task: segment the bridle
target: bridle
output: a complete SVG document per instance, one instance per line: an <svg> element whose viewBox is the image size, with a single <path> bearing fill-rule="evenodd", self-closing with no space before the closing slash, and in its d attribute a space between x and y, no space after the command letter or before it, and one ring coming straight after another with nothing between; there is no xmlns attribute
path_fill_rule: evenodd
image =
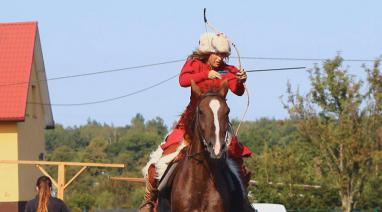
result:
<svg viewBox="0 0 382 212"><path fill-rule="evenodd" d="M206 93L202 94L199 99L196 107L195 112L196 117L194 121L194 129L196 129L203 143L204 147L202 151L194 153L189 152L191 148L188 149L187 153L186 151L186 158L191 158L196 160L200 163L202 161L194 156L196 156L200 154L204 154L204 153L208 152L208 144L206 139L205 138L200 125L200 104L204 98L209 97L215 97L219 98L226 103L226 99L217 93L209 92ZM229 138L229 133L232 133L232 126L227 115L227 117L228 128L225 133L224 143L226 144L225 146L226 150L228 148ZM226 155L226 154L222 155L225 159ZM190 147L191 147L192 143L191 142Z"/></svg>

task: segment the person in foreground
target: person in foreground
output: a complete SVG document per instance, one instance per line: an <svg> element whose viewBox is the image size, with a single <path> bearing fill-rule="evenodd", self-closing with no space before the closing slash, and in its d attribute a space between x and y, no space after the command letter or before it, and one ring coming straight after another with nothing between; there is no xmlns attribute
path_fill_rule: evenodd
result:
<svg viewBox="0 0 382 212"><path fill-rule="evenodd" d="M206 32L201 35L199 42L199 46L187 59L181 71L179 78L180 87L190 87L193 80L202 91L206 91L212 86L219 86L224 80L228 80L228 85L230 91L239 96L243 95L245 89L243 83L247 80L247 76L244 70L238 70L236 67L226 64L231 51L230 45L229 41L223 33L218 33ZM185 119L192 114L196 107L197 101L196 96L191 90L190 102L181 116L173 130L167 135L163 143L159 146L157 150L152 153L149 161L142 171L146 181L146 189L143 203L140 207L140 212L153 212L157 202L158 190L158 182L162 177L169 163L175 159L183 148L185 148L183 140L189 136L185 134ZM249 157L252 153L249 148L239 143L236 136L230 132L230 140L228 150L228 156L235 162L240 174L241 181L247 188L250 178L250 173L243 164L243 157Z"/></svg>
<svg viewBox="0 0 382 212"><path fill-rule="evenodd" d="M52 187L52 183L51 179L45 176L40 176L42 177L39 177L36 183L36 189L38 193L35 198L27 202L25 210L25 212L69 212L64 202L60 199L51 196Z"/></svg>

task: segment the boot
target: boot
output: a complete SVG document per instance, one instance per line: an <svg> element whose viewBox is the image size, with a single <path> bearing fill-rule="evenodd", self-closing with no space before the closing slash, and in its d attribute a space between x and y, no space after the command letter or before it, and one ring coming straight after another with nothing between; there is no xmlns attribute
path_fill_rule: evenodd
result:
<svg viewBox="0 0 382 212"><path fill-rule="evenodd" d="M234 158L235 163L236 161L237 166L239 169L240 176L244 186L247 191L248 191L248 189L251 177L251 173L246 167L244 163L243 158Z"/></svg>
<svg viewBox="0 0 382 212"><path fill-rule="evenodd" d="M158 190L152 186L148 181L146 184L146 188L143 202L139 208L139 212L154 212L154 210L156 203L158 192Z"/></svg>
<svg viewBox="0 0 382 212"><path fill-rule="evenodd" d="M253 154L249 148L238 142L238 140L236 136L232 135L231 141L229 146L228 149L228 154L230 157L236 164L239 169L241 179L247 191L250 182L251 172L246 169L243 159L243 157L249 157Z"/></svg>
<svg viewBox="0 0 382 212"><path fill-rule="evenodd" d="M158 193L157 185L157 181L155 178L155 167L152 163L149 168L148 170L147 177L145 193L143 202L139 208L139 212L154 212L155 207L157 199Z"/></svg>
<svg viewBox="0 0 382 212"><path fill-rule="evenodd" d="M241 177L243 181L245 187L248 192L248 188L250 183L251 175L252 173L249 171L248 170L244 164L243 162L243 164L240 171Z"/></svg>

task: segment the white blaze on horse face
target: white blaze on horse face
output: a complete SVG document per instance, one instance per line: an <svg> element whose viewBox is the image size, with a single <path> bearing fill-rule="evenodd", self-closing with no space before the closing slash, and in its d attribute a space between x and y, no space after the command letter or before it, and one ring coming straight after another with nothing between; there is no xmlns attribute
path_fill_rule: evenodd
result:
<svg viewBox="0 0 382 212"><path fill-rule="evenodd" d="M220 107L220 104L218 100L215 99L210 101L209 105L213 113L215 129L215 135L216 139L214 147L214 151L215 155L218 155L220 151L221 148L220 139L219 133L220 129L218 117L218 111Z"/></svg>

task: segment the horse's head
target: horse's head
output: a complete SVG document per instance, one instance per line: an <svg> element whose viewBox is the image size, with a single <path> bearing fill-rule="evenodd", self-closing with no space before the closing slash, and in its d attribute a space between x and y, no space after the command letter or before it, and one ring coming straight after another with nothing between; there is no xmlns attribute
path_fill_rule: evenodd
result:
<svg viewBox="0 0 382 212"><path fill-rule="evenodd" d="M196 94L198 101L195 113L195 129L199 135L204 145L209 153L211 158L215 159L219 159L226 154L227 149L230 125L228 116L230 110L227 104L225 99L228 89L228 84L226 80L225 80L218 89L203 93L199 87L192 81L191 83L192 91Z"/></svg>

